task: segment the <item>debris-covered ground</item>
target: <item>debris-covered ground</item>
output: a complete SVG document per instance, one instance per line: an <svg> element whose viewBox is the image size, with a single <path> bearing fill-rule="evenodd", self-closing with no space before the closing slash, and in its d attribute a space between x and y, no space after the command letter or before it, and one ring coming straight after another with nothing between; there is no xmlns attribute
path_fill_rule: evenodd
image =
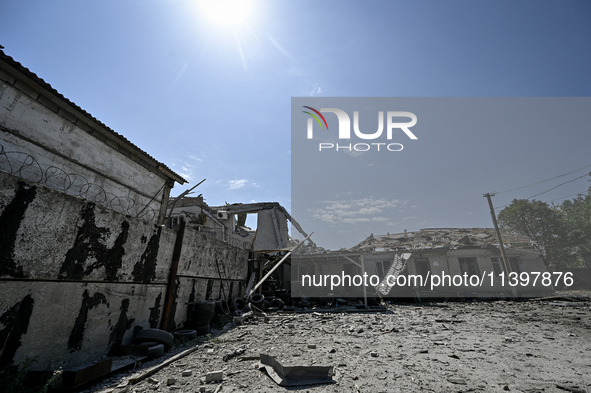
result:
<svg viewBox="0 0 591 393"><path fill-rule="evenodd" d="M183 350L195 350L151 374L144 368L105 381L86 392L215 392L281 392L289 389L277 385L259 365L259 354L271 355L284 366L333 366L335 383L300 387L305 392L492 392L496 391L533 392L591 392L591 314L589 301L570 302L553 300L545 301L450 302L446 303L386 305L386 311L379 313L268 313L268 318L258 317L208 338L186 343ZM206 374L222 370L222 381L204 383Z"/></svg>

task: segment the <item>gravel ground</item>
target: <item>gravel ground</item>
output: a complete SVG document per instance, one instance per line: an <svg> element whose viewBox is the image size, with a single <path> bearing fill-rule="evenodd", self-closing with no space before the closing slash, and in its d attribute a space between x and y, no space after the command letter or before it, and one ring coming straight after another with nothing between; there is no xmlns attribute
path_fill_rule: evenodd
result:
<svg viewBox="0 0 591 393"><path fill-rule="evenodd" d="M316 392L485 392L505 391L524 392L591 392L591 315L590 302L532 301L499 301L416 304L388 304L382 313L277 313L255 318L240 326L227 329L211 337L192 341L175 348L176 353L191 348L195 350L148 376L146 370L165 359L160 358L138 370L113 377L84 392L99 392L278 392L289 390L276 384L259 366L258 356L262 353L273 356L284 366L333 366L335 383L301 387L297 390ZM223 381L204 383L206 373L223 370ZM225 361L224 355L235 355Z"/></svg>

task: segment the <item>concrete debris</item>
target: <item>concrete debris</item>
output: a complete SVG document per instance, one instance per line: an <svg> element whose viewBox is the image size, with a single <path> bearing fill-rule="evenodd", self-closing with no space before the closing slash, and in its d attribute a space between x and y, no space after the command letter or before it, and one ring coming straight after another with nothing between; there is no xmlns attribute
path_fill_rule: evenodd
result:
<svg viewBox="0 0 591 393"><path fill-rule="evenodd" d="M481 247L497 245L496 235L493 228L429 228L416 231L382 235L372 235L347 251L353 251L374 252L377 250L417 250L431 248L447 247L453 249L479 246ZM518 234L507 232L502 232L503 242L506 248L516 247L525 248L536 248L537 244L527 237Z"/></svg>
<svg viewBox="0 0 591 393"><path fill-rule="evenodd" d="M333 373L333 366L303 366L283 367L274 357L261 353L260 358L261 364L271 378L280 386L290 386L290 387L332 383L336 382L332 379Z"/></svg>
<svg viewBox="0 0 591 393"><path fill-rule="evenodd" d="M566 390L567 392L578 393L586 393L588 392L584 389L583 389L576 385L564 385L558 384L555 386L559 389Z"/></svg>
<svg viewBox="0 0 591 393"><path fill-rule="evenodd" d="M461 378L453 377L449 377L451 378L447 378L447 381L454 384L467 385L467 383L465 379Z"/></svg>
<svg viewBox="0 0 591 393"><path fill-rule="evenodd" d="M246 351L246 348L239 348L239 349L232 351L234 352L224 354L223 357L223 361L226 362L231 359L242 354Z"/></svg>
<svg viewBox="0 0 591 393"><path fill-rule="evenodd" d="M206 383L214 382L223 380L223 370L219 370L219 371L208 372L206 375Z"/></svg>
<svg viewBox="0 0 591 393"><path fill-rule="evenodd" d="M560 389L574 393L585 393L588 392L584 389L583 389L576 385L569 385L557 384L556 387Z"/></svg>
<svg viewBox="0 0 591 393"><path fill-rule="evenodd" d="M250 311L238 316L233 317L233 324L235 325L239 325L243 323L248 319L253 317L254 315L255 314L251 311Z"/></svg>
<svg viewBox="0 0 591 393"><path fill-rule="evenodd" d="M125 386L128 392L147 393L159 386L160 391L199 391L199 381L206 382L208 373L222 372L223 384L220 392L275 391L282 389L277 383L293 383L292 369L302 371L296 380L310 378L307 367L321 367L323 379L333 383L307 388L317 393L329 393L340 391L386 392L391 391L482 392L510 390L530 393L559 391L582 392L591 384L591 376L585 372L588 358L563 348L575 348L583 354L591 351L591 310L587 301L585 307L571 308L557 307L544 302L501 301L495 302L430 303L421 305L387 304L385 312L363 313L268 313L268 322L253 316L242 324L227 331L214 330L209 338L202 337L193 341L194 350L151 375L143 379L135 377L142 369L124 379L130 381L128 386L112 379L107 386ZM437 320L462 320L462 323L449 323L450 330L443 330ZM204 387L211 393L221 385L212 381ZM277 376L273 379L260 372L261 366L267 374L267 368ZM191 377L181 377L183 371L192 370ZM397 333L383 334L391 331L394 325ZM124 390L112 388L114 393L120 393ZM310 349L307 345L316 345L316 349ZM332 368L330 379L327 368Z"/></svg>

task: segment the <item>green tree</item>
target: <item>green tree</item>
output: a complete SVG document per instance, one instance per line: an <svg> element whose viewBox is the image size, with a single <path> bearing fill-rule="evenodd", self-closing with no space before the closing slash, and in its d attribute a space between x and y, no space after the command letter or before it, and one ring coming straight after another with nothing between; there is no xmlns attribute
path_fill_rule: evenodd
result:
<svg viewBox="0 0 591 393"><path fill-rule="evenodd" d="M563 202L559 207L563 217L567 232L567 239L572 252L575 254L577 259L581 265L585 264L587 267L591 267L591 186L586 195L581 194L571 201L569 200Z"/></svg>
<svg viewBox="0 0 591 393"><path fill-rule="evenodd" d="M568 240L568 235L562 213L557 209L550 206L546 203L538 200L514 199L510 205L505 208L499 213L498 218L499 224L504 228L529 237L537 243L543 255L545 256L546 264L564 267L573 265L574 259L570 251L571 244Z"/></svg>

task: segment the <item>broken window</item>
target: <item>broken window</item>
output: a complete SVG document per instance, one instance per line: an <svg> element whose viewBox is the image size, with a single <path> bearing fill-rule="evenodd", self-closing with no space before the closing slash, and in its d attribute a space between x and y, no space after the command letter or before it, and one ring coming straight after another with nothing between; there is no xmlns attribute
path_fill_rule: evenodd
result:
<svg viewBox="0 0 591 393"><path fill-rule="evenodd" d="M377 275L381 278L383 278L387 273L390 268L392 261L384 261L376 262L376 269Z"/></svg>
<svg viewBox="0 0 591 393"><path fill-rule="evenodd" d="M480 274L476 258L472 257L467 257L469 258L458 258L460 267L462 274L466 273L469 275L476 275L480 276Z"/></svg>
<svg viewBox="0 0 591 393"><path fill-rule="evenodd" d="M417 258L414 260L415 270L416 274L421 275L425 280L427 279L427 275L431 272L430 265L428 258Z"/></svg>
<svg viewBox="0 0 591 393"><path fill-rule="evenodd" d="M343 271L345 275L348 275L353 276L359 274L359 270L361 270L355 264L351 263L345 263L343 266Z"/></svg>
<svg viewBox="0 0 591 393"><path fill-rule="evenodd" d="M493 271L494 271L495 276L501 274L503 271L502 266L502 262L501 258L497 257L492 257L491 259Z"/></svg>
<svg viewBox="0 0 591 393"><path fill-rule="evenodd" d="M516 273L519 274L522 272L521 263L521 262L518 257L509 257L508 260L509 266L510 264L511 271Z"/></svg>

